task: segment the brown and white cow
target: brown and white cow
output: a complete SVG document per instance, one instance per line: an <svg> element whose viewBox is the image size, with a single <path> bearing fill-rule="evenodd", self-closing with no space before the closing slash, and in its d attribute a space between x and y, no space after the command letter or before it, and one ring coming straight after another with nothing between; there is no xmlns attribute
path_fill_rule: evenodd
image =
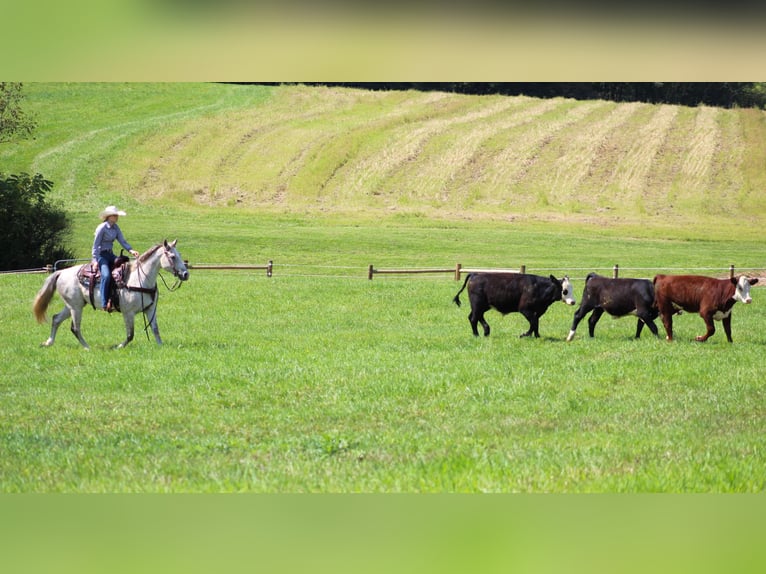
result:
<svg viewBox="0 0 766 574"><path fill-rule="evenodd" d="M750 287L758 282L757 278L749 279L744 276L738 278L722 279L692 275L658 275L654 277L655 301L666 331L668 342L673 340L672 316L682 311L698 312L705 322L707 329L707 334L695 337L697 341L704 342L715 333L714 320L722 321L728 341L732 343L731 330L731 309L738 300L746 304L751 304Z"/></svg>
<svg viewBox="0 0 766 574"><path fill-rule="evenodd" d="M601 276L595 273L590 273L586 278L586 283L580 305L574 315L573 321L567 341L573 340L578 325L585 316L592 311L588 324L590 337L594 337L595 326L605 311L615 318L633 314L638 318L635 337L639 338L645 324L656 337L659 332L653 320L659 315L654 303L654 292L653 283L647 279L621 278L610 278Z"/></svg>
<svg viewBox="0 0 766 574"><path fill-rule="evenodd" d="M484 317L485 312L493 307L504 315L513 312L520 312L529 321L529 329L520 336L524 337L532 335L539 337L539 319L552 303L560 300L570 305L575 305L572 288L567 276L560 281L553 274L548 277L529 274L505 273L475 273L467 276L462 288L458 292L453 300L456 305L460 306L459 294L467 287L472 310L468 317L474 335L478 336L478 322L482 325L485 337L490 335L490 328Z"/></svg>

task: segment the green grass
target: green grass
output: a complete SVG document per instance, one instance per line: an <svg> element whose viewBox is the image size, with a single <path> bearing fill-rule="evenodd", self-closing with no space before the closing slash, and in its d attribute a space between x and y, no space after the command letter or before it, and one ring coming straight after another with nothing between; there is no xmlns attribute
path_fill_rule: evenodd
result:
<svg viewBox="0 0 766 574"><path fill-rule="evenodd" d="M198 223L188 242L182 236L178 245L185 258L219 261L232 249L232 262L247 258L226 235L254 245L252 263L273 255L276 274L197 271L179 292L161 294L159 322L166 345L159 349L142 334L123 352L109 349L124 335L121 317L86 312L83 328L93 352L85 352L63 327L54 348L40 349L50 327L34 325L29 306L42 276L2 276L3 328L18 334L0 352L2 451L0 486L3 491L152 492L159 491L352 492L752 492L764 490L763 385L759 370L766 335L759 326L765 318L757 288L754 305L734 307L734 345L719 332L704 346L690 341L703 327L700 317L687 314L676 319L677 342L670 344L647 335L635 342L633 319L602 319L592 340L582 324L573 343L564 343L574 309L556 303L541 320L541 340L517 338L527 325L520 315L488 314L492 336L476 339L470 334L466 307L458 308L450 302L460 285L449 277L366 277L366 262L426 266L463 257L463 264L512 265L504 246L512 243L533 268L563 261L594 261L623 252L643 264L659 252L654 240L616 242L609 234L575 245L566 233L557 236L426 221L380 226L373 222L257 217L245 221L230 215ZM685 255L696 264L701 250L732 254L736 244L669 243L663 263ZM501 243L473 260L467 257L476 248L493 245L492 237ZM583 272L574 271L576 293L581 294ZM557 241L566 247L554 257Z"/></svg>

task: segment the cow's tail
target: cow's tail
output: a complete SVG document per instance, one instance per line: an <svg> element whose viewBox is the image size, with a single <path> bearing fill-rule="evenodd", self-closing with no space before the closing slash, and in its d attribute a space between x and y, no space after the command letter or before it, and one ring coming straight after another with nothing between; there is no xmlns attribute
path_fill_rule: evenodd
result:
<svg viewBox="0 0 766 574"><path fill-rule="evenodd" d="M461 302L459 298L459 296L466 287L467 283L469 280L472 274L468 274L461 288L458 292L453 299L453 302L459 307L461 306Z"/></svg>
<svg viewBox="0 0 766 574"><path fill-rule="evenodd" d="M46 311L56 289L57 282L61 271L57 271L48 277L37 294L33 306L33 311L38 323L44 323L46 320Z"/></svg>

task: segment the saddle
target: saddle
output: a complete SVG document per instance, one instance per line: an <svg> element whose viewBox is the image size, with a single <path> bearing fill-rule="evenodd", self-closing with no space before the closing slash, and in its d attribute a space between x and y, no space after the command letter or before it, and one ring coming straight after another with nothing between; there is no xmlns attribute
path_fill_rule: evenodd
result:
<svg viewBox="0 0 766 574"><path fill-rule="evenodd" d="M119 311L119 299L117 290L126 286L129 257L122 254L114 259L115 260L111 266L111 272L112 280L105 304L110 305L110 308ZM94 295L95 286L100 283L101 279L100 267L91 263L82 265L79 270L77 276L81 284L88 289L89 299L92 306L95 310Z"/></svg>

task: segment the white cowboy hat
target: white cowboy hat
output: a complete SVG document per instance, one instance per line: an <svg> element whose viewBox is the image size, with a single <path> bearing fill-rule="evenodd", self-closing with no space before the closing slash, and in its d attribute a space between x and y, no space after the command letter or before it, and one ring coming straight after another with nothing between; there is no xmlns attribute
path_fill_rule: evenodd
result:
<svg viewBox="0 0 766 574"><path fill-rule="evenodd" d="M126 214L123 210L118 210L116 206L110 205L105 208L100 214L100 218L103 220L112 215L125 216Z"/></svg>

